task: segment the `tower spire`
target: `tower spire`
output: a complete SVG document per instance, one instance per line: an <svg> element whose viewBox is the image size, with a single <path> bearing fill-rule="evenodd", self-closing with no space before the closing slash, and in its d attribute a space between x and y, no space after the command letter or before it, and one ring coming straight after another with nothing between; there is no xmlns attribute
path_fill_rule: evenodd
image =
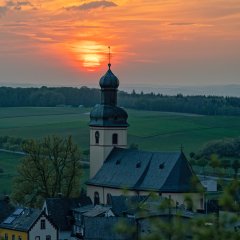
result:
<svg viewBox="0 0 240 240"><path fill-rule="evenodd" d="M110 70L111 64L111 48L112 47L108 46L109 51L108 54L108 59L109 61L108 66Z"/></svg>

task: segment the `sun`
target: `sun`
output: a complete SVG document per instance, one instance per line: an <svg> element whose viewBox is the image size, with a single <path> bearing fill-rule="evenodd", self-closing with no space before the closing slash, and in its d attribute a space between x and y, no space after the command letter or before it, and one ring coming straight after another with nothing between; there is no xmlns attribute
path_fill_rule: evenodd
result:
<svg viewBox="0 0 240 240"><path fill-rule="evenodd" d="M107 47L94 41L80 41L82 42L77 42L72 45L72 50L78 61L80 61L82 67L83 67L88 71L93 71L97 70L106 59L107 54L106 56Z"/></svg>

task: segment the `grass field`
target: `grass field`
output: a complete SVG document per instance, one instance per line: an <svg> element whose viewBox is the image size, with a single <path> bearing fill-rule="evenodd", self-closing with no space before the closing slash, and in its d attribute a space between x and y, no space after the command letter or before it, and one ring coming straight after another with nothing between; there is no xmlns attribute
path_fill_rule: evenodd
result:
<svg viewBox="0 0 240 240"><path fill-rule="evenodd" d="M6 153L0 152L0 168L4 170L5 171L1 174L0 175L0 195L1 193L5 194L9 194L11 192L12 182L13 177L16 175L16 167L18 164L22 156L18 155L19 154Z"/></svg>
<svg viewBox="0 0 240 240"><path fill-rule="evenodd" d="M174 151L179 150L182 144L187 157L191 151L197 152L206 142L217 139L228 138L240 136L240 117L205 116L185 114L144 111L128 110L129 119L128 144L134 143L138 145L140 149L158 151L156 150ZM65 107L66 108L41 108L0 108L0 136L9 136L25 138L40 138L51 134L65 136L72 135L75 142L79 145L82 150L88 149L89 145L89 132L88 125L90 109ZM0 153L0 165L9 172L10 176L14 175L19 156ZM9 183L9 178L0 177L0 193L3 189L7 191Z"/></svg>

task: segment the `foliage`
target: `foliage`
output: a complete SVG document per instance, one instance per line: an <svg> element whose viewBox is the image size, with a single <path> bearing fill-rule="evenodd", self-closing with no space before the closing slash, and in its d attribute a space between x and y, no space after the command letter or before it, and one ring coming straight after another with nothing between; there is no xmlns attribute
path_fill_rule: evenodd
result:
<svg viewBox="0 0 240 240"><path fill-rule="evenodd" d="M225 186L224 190L221 195L219 201L219 208L221 211L214 212L207 214L202 214L186 211L176 207L172 202L170 198L167 198L163 200L158 199L158 205L154 204L149 207L145 204L141 203L135 206L136 212L136 223L138 227L136 231L138 231L138 239L145 240L178 240L182 239L205 240L223 240L227 239L232 240L237 240L240 236L239 229L236 228L239 224L240 219L238 214L240 210L240 201L239 197L240 183L237 179L233 179L229 184ZM120 223L117 229L119 233L132 232L134 228L123 223ZM185 201L191 201L190 195L186 195ZM150 203L155 201L150 195ZM130 207L132 213L134 207ZM157 200L156 196L155 200Z"/></svg>
<svg viewBox="0 0 240 240"><path fill-rule="evenodd" d="M17 137L4 136L0 136L0 148L6 149L12 151L20 151L21 149L22 144L26 141L25 140L21 138Z"/></svg>
<svg viewBox="0 0 240 240"><path fill-rule="evenodd" d="M238 160L234 160L232 164L232 167L235 173L235 177L237 177L238 171L240 167L240 162Z"/></svg>
<svg viewBox="0 0 240 240"><path fill-rule="evenodd" d="M220 157L240 157L240 150L239 152L240 146L240 137L236 137L238 138L231 138L218 140L212 141L207 143L203 148L197 155L197 157L204 157L209 159L213 154L219 155L217 156Z"/></svg>
<svg viewBox="0 0 240 240"><path fill-rule="evenodd" d="M15 202L31 206L39 206L45 198L57 196L60 193L67 197L78 196L80 189L80 154L76 145L72 142L72 138L70 137L64 139L59 137L54 136L52 137L47 137L39 141L31 140L27 141L23 146L23 151L27 154L21 162L18 168L18 176L15 178L12 196Z"/></svg>

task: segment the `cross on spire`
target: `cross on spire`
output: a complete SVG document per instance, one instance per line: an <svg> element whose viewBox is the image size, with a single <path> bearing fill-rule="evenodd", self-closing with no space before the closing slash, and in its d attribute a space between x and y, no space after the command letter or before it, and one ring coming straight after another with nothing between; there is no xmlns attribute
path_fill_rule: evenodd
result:
<svg viewBox="0 0 240 240"><path fill-rule="evenodd" d="M109 51L108 56L109 63L108 64L110 70L111 64L111 48L112 47L108 46Z"/></svg>
<svg viewBox="0 0 240 240"><path fill-rule="evenodd" d="M181 144L180 149L182 153L184 148L183 145L183 144Z"/></svg>

